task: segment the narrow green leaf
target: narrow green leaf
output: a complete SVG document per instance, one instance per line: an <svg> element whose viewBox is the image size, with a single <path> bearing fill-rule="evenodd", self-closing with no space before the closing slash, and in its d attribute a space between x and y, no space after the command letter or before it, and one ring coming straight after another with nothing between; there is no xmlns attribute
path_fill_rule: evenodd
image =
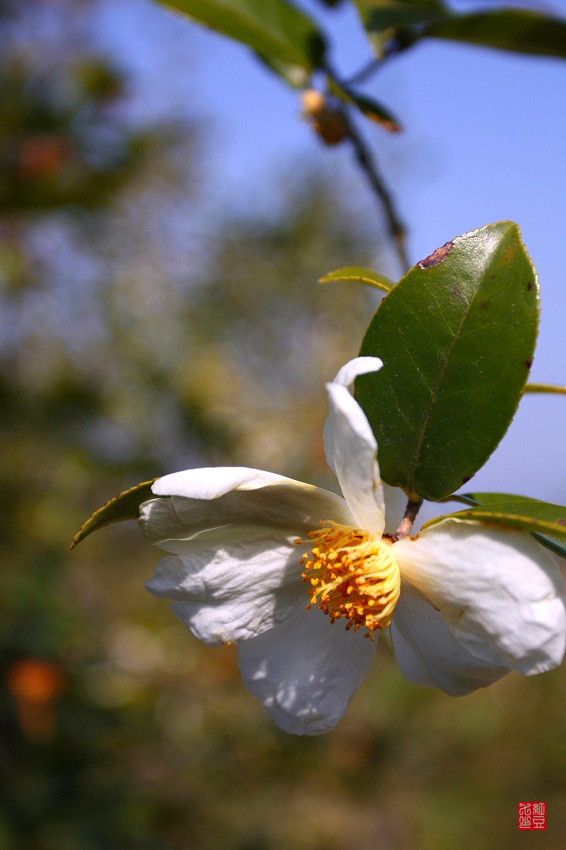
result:
<svg viewBox="0 0 566 850"><path fill-rule="evenodd" d="M530 383L525 386L523 393L537 393L560 394L566 394L566 387L558 385L533 383Z"/></svg>
<svg viewBox="0 0 566 850"><path fill-rule="evenodd" d="M138 518L139 506L145 501L153 497L151 486L157 479L140 483L127 490L120 493L96 511L81 527L71 542L70 549L74 549L76 545L93 532L109 524Z"/></svg>
<svg viewBox="0 0 566 850"><path fill-rule="evenodd" d="M325 48L323 37L309 17L286 0L157 0L162 4L187 15L195 21L246 45L256 51L270 67L296 84L305 84L309 74L321 65Z"/></svg>
<svg viewBox="0 0 566 850"><path fill-rule="evenodd" d="M330 92L340 99L355 106L368 118L390 132L400 132L402 128L400 123L389 110L375 99L359 93L349 87L337 82L334 78L328 78Z"/></svg>
<svg viewBox="0 0 566 850"><path fill-rule="evenodd" d="M388 292L392 289L395 283L385 276L370 269L359 267L345 267L330 272L319 279L318 283L323 283L341 281L347 281L360 282Z"/></svg>
<svg viewBox="0 0 566 850"><path fill-rule="evenodd" d="M452 40L527 54L566 58L566 20L537 11L524 9L502 9L484 12L456 15L434 22L427 26L421 35Z"/></svg>
<svg viewBox="0 0 566 850"><path fill-rule="evenodd" d="M533 535L541 545L548 549L562 558L566 558L566 543L558 541L554 538L543 535L534 532Z"/></svg>
<svg viewBox="0 0 566 850"><path fill-rule="evenodd" d="M441 501L456 501L467 505L476 506L481 506L482 502L487 506L490 504L496 504L501 501L501 498L526 501L535 504L530 506L531 511L537 503L536 500L531 500L526 497L505 496L502 494L484 493L474 494L453 494ZM566 559L566 543L560 541L554 538L543 535L536 532L532 532L537 541L554 553ZM523 507L523 511L530 509Z"/></svg>
<svg viewBox="0 0 566 850"><path fill-rule="evenodd" d="M556 553L566 557L566 550L560 541L566 541L566 508L561 506L521 496L497 493L472 493L462 495L461 500L467 499L472 506L468 509L433 519L424 524L423 528L433 525L448 517L467 520L473 520L491 524L495 524L510 528L515 528L534 533L538 541Z"/></svg>
<svg viewBox="0 0 566 850"><path fill-rule="evenodd" d="M377 439L382 476L387 483L402 487L408 495L437 501L458 489L478 471L501 440L514 415L528 375L536 341L539 302L536 275L514 222L504 222L484 227L451 241L411 269L382 301L364 337L360 354L380 357L385 365L380 371L356 379L356 395L366 413Z"/></svg>

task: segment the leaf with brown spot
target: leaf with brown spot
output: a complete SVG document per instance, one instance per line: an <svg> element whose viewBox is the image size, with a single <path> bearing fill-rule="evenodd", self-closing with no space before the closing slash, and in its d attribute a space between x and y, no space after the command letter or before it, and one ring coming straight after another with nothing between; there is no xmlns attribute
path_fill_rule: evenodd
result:
<svg viewBox="0 0 566 850"><path fill-rule="evenodd" d="M453 248L453 242L449 241L441 247L436 249L431 255L418 263L419 266L424 269L437 265L443 261Z"/></svg>
<svg viewBox="0 0 566 850"><path fill-rule="evenodd" d="M409 496L438 500L457 490L463 479L473 476L500 442L516 411L527 377L526 362L532 360L537 332L539 304L535 272L514 222L504 222L484 227L455 239L449 253L441 250L442 260L426 267L415 265L382 301L363 339L360 355L380 357L384 364L381 371L358 377L355 385L356 395L369 420L379 445L379 461L383 478L389 484L402 487ZM530 292L524 284L527 279L533 280Z"/></svg>

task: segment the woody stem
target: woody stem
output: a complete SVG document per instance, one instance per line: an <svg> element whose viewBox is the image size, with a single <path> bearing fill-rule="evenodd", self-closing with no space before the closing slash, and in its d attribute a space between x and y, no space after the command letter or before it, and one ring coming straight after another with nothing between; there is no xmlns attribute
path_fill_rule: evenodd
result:
<svg viewBox="0 0 566 850"><path fill-rule="evenodd" d="M372 152L350 118L346 105L341 105L342 116L348 129L349 138L354 150L358 165L365 174L371 188L378 198L384 210L388 228L403 274L410 268L410 264L406 248L406 230L397 210L395 201L378 168L376 160Z"/></svg>
<svg viewBox="0 0 566 850"><path fill-rule="evenodd" d="M407 504L404 516L400 523L398 528L394 535L392 535L392 540L395 542L402 539L410 534L415 520L423 501L421 498L416 501L409 500Z"/></svg>

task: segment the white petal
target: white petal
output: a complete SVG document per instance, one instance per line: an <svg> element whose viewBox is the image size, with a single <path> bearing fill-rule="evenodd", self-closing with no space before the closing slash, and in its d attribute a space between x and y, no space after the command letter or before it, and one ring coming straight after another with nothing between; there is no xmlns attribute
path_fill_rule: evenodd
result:
<svg viewBox="0 0 566 850"><path fill-rule="evenodd" d="M217 645L240 641L255 636L279 623L308 604L308 593L301 579L300 550L291 540L279 535L264 535L253 539L241 540L213 550L166 558L158 563L154 577L145 586L155 596L173 599L171 610L189 629L199 639L210 645Z"/></svg>
<svg viewBox="0 0 566 850"><path fill-rule="evenodd" d="M360 356L349 361L341 367L332 383L341 385L349 388L353 385L355 378L360 375L378 371L382 368L383 362L379 357Z"/></svg>
<svg viewBox="0 0 566 850"><path fill-rule="evenodd" d="M196 499L215 499L233 490L252 490L265 487L270 484L284 482L291 482L306 487L311 486L270 472L244 467L212 467L185 470L167 475L160 478L152 484L152 491L155 495L166 496L183 496Z"/></svg>
<svg viewBox="0 0 566 850"><path fill-rule="evenodd" d="M326 456L329 464L336 474L348 506L355 518L357 525L368 530L377 536L381 536L385 526L385 516L382 484L376 457L377 447L376 441L366 416L347 388L357 375L379 370L382 364L378 358L363 357L350 361L339 372L334 381L326 385L329 397L329 410L323 433Z"/></svg>
<svg viewBox="0 0 566 850"><path fill-rule="evenodd" d="M394 552L403 577L420 590L433 605L440 610L457 639L476 657L494 666L502 666L531 675L551 669L561 662L564 652L566 636L566 619L563 585L559 570L551 556L529 534L481 524L449 519L422 531L416 540L406 539L394 544Z"/></svg>
<svg viewBox="0 0 566 850"><path fill-rule="evenodd" d="M339 523L352 524L353 519L343 499L333 493L276 475L271 482L254 489L242 489L238 484L236 489L210 499L188 496L195 492L203 493L209 485L198 483L201 477L205 483L211 470L189 470L200 475L192 475L193 489L188 488L186 478L182 488L184 494L150 500L140 507L140 525L147 541L176 554L190 553L273 530L280 534L300 536L318 527L322 520L332 520ZM241 481L241 476L230 481ZM160 489L172 489L164 486Z"/></svg>
<svg viewBox="0 0 566 850"><path fill-rule="evenodd" d="M494 666L472 655L454 636L440 612L435 609L416 588L403 581L401 595L394 612L390 633L398 666L404 678L415 684L426 686L435 686L453 696L460 696L491 684L499 679L508 672L507 667Z"/></svg>
<svg viewBox="0 0 566 850"><path fill-rule="evenodd" d="M383 493L385 508L385 516L386 518L385 531L391 534L395 533L404 515L407 505L407 496L402 489L383 483Z"/></svg>
<svg viewBox="0 0 566 850"><path fill-rule="evenodd" d="M309 611L303 610L282 624L251 640L241 643L238 648L238 662L245 687L262 702L264 708L285 732L300 735L315 735L331 730L344 714L351 698L369 671L377 644L352 630L347 632L340 623L331 624L329 618L317 609L313 608Z"/></svg>

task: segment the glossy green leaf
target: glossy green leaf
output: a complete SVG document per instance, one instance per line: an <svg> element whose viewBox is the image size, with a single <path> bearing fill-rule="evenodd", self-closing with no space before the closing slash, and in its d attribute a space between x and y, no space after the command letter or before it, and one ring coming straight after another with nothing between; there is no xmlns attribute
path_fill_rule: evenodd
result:
<svg viewBox="0 0 566 850"><path fill-rule="evenodd" d="M159 0L162 4L187 15L195 21L246 45L256 51L271 68L297 84L306 83L309 74L321 64L324 53L324 41L315 24L307 15L285 0Z"/></svg>
<svg viewBox="0 0 566 850"><path fill-rule="evenodd" d="M533 10L521 9L498 9L491 11L457 15L434 22L427 26L421 35L452 40L528 54L566 58L566 20Z"/></svg>
<svg viewBox="0 0 566 850"><path fill-rule="evenodd" d="M353 105L358 109L368 118L390 132L400 132L402 128L399 122L391 112L379 102L373 98L360 93L349 87L342 84L329 77L329 91L341 100Z"/></svg>
<svg viewBox="0 0 566 850"><path fill-rule="evenodd" d="M72 549L90 534L99 529L110 524L127 520L138 518L139 506L145 501L153 497L151 486L157 478L152 480L140 483L129 489L118 494L95 512L81 527L71 542L70 547Z"/></svg>
<svg viewBox="0 0 566 850"><path fill-rule="evenodd" d="M504 222L484 227L451 241L412 268L382 301L364 337L360 354L380 357L385 365L380 371L356 379L356 395L366 413L377 438L382 476L387 483L402 487L409 496L438 500L452 493L478 471L501 440L514 415L530 369L537 333L539 302L536 275L514 222Z"/></svg>
<svg viewBox="0 0 566 850"><path fill-rule="evenodd" d="M559 385L533 383L528 383L524 389L524 393L535 393L558 394L566 394L566 387Z"/></svg>
<svg viewBox="0 0 566 850"><path fill-rule="evenodd" d="M561 506L521 496L497 493L472 493L459 496L457 500L469 502L471 508L435 518L424 524L423 528L433 525L448 516L460 519L467 519L519 529L534 533L541 544L566 558L566 550L561 541L566 541L566 508Z"/></svg>
<svg viewBox="0 0 566 850"><path fill-rule="evenodd" d="M319 283L345 281L360 282L374 287L384 291L389 292L394 285L393 281L381 274L370 269L359 267L345 267L330 272L319 279Z"/></svg>

